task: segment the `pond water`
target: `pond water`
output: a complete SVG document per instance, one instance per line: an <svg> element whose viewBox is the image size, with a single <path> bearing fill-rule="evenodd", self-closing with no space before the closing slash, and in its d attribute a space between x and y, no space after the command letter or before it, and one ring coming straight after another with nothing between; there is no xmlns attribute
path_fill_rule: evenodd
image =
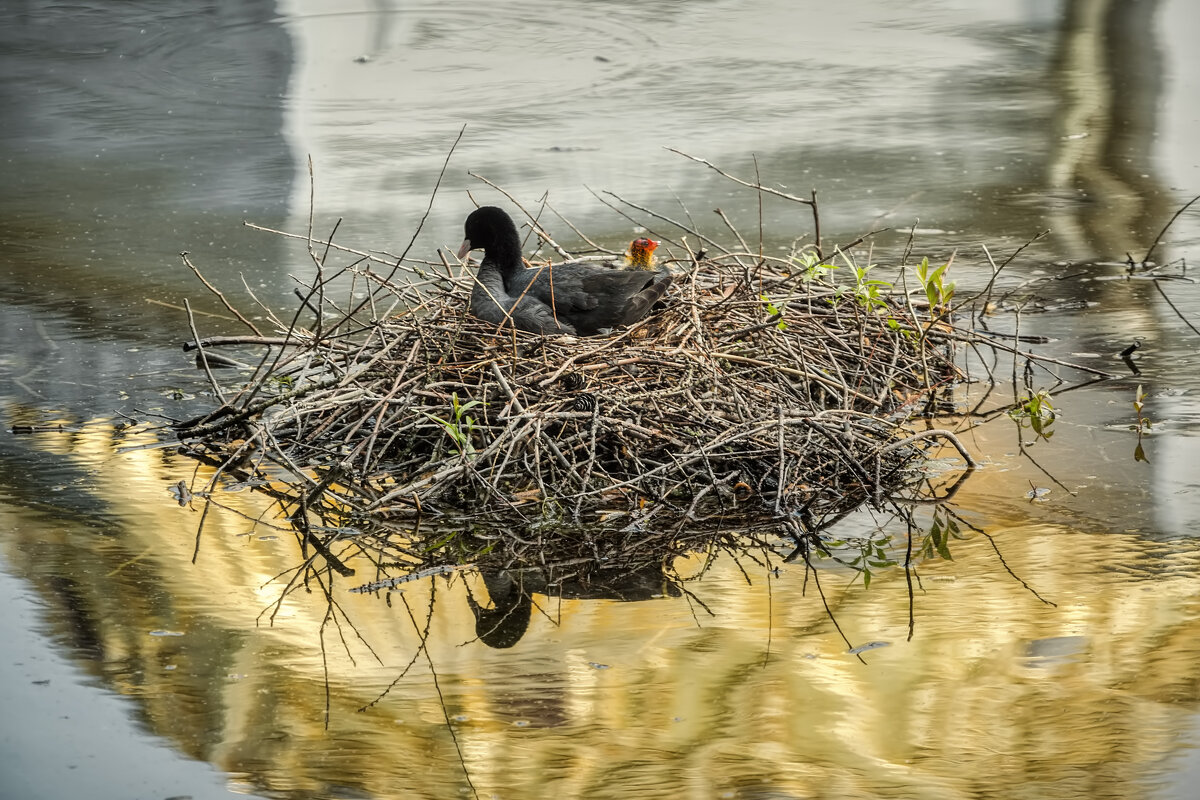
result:
<svg viewBox="0 0 1200 800"><path fill-rule="evenodd" d="M0 7L5 192L0 195L0 420L38 432L0 436L0 592L6 601L0 797L692 797L1192 797L1200 771L1200 494L1200 293L1186 268L1200 244L1200 203L1161 229L1200 188L1200 9L1191 0L1030 2L717 2L362 4L241 1L180 6L23 3ZM814 231L807 208L756 194L669 148L706 159L732 175L820 198L822 240L837 243L875 229L873 261L893 264L914 230L916 256L949 259L962 293L985 286L997 264L1046 229L996 280L1007 301L988 321L993 329L1047 338L1038 353L1112 372L1116 378L1064 393L1048 372L1033 376L1058 411L1048 439L1009 417L949 420L984 465L953 499L965 526L949 560L922 563L911 638L904 571L878 571L868 589L850 569L822 568L823 603L801 565L757 571L728 555L680 559L686 590L650 583L625 600L535 592L527 630L502 650L477 639L472 601L489 590L478 576L437 577L386 601L336 588L334 617L318 586L280 600L283 576L304 558L292 538L273 530L253 492L207 522L197 550L198 507L180 506L169 490L198 467L125 421L192 416L212 404L206 383L177 346L189 336L185 299L206 332L234 331L226 312L182 263L180 251L229 294L291 309L293 277L313 274L303 243L241 224L306 234L308 227L349 247L427 257L458 242L472 200L503 205L541 209L568 250L585 246L558 215L615 251L641 230L678 242L679 231L630 202L731 241L717 207L753 246L775 249ZM1146 391L1145 461L1135 459L1137 387ZM845 534L900 525L864 513L845 522ZM1166 281L1126 270L1152 248ZM424 650L408 614L435 616ZM1117 354L1136 341L1136 375ZM888 644L852 655L847 645Z"/></svg>

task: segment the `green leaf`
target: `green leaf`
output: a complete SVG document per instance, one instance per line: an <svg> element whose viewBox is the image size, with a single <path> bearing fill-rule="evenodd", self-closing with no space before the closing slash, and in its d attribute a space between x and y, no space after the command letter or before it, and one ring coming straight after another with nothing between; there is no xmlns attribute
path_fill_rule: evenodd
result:
<svg viewBox="0 0 1200 800"><path fill-rule="evenodd" d="M953 560L949 550L949 543L947 538L943 538L939 545L938 550L939 555L945 560L949 561Z"/></svg>
<svg viewBox="0 0 1200 800"><path fill-rule="evenodd" d="M432 552L441 548L453 540L459 535L459 531L453 531L445 536L424 548L424 552Z"/></svg>

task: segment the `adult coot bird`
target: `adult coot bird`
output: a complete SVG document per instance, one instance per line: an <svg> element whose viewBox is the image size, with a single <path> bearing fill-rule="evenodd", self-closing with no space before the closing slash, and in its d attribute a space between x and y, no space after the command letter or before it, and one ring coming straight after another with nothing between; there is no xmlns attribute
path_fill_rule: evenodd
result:
<svg viewBox="0 0 1200 800"><path fill-rule="evenodd" d="M501 209L485 205L471 213L465 221L465 240L457 255L462 258L472 249L483 248L484 255L471 296L470 310L473 315L496 324L510 323L519 329L536 333L572 333L585 336L603 333L616 326L632 324L646 315L656 301L663 296L672 281L669 274L636 270L614 270L598 264L577 262L527 269L522 261L519 234L511 218Z"/></svg>

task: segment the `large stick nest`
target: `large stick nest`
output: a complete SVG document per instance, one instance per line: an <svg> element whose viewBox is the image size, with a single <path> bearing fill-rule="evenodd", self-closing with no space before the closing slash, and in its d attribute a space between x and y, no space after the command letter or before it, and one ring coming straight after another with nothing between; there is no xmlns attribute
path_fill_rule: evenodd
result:
<svg viewBox="0 0 1200 800"><path fill-rule="evenodd" d="M335 310L324 274L299 312L310 319L311 331L280 323L284 337L249 341L274 345L247 385L211 415L182 424L179 436L223 469L294 482L301 507L332 499L339 508L379 521L432 513L468 514L507 525L540 522L601 522L630 530L680 528L704 521L783 521L809 531L867 501L877 502L914 480L912 469L930 447L955 439L944 431L913 432L907 424L959 378L952 346L956 331L899 295L890 299L826 283L794 260L727 254L714 258L692 257L670 264L676 280L664 304L634 326L603 337L538 336L493 326L467 315L472 269L418 270L424 280L398 284L358 263L348 269L358 290L369 285L371 302ZM218 345L248 341L226 338L199 342L202 357Z"/></svg>

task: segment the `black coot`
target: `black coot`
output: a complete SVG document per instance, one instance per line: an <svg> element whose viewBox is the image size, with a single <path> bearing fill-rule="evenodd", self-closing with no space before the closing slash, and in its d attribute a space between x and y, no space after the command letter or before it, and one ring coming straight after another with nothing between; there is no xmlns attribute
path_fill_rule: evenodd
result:
<svg viewBox="0 0 1200 800"><path fill-rule="evenodd" d="M585 336L603 333L616 326L632 324L646 315L656 301L662 297L672 281L670 274L637 270L615 270L598 264L575 262L527 270L521 258L519 234L511 218L501 209L485 205L471 213L465 221L465 240L459 252L460 259L470 250L482 247L484 254L470 301L471 314L498 325L508 321L519 329L536 333L572 333Z"/></svg>

